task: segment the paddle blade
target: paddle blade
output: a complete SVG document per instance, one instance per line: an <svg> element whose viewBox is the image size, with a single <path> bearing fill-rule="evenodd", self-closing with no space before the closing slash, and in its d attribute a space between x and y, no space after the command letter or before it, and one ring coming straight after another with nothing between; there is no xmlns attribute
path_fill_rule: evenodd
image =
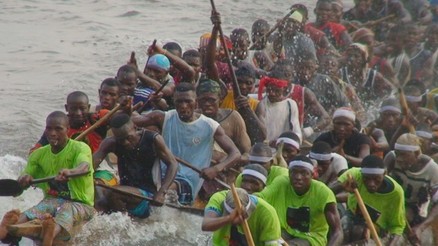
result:
<svg viewBox="0 0 438 246"><path fill-rule="evenodd" d="M16 180L8 179L4 179L0 180L0 196L16 196L20 195L23 191L22 187L19 184Z"/></svg>

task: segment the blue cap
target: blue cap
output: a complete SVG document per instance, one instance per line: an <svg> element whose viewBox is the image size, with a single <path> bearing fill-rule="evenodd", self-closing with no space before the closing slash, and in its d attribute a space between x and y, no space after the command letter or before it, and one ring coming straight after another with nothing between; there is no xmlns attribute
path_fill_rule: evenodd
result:
<svg viewBox="0 0 438 246"><path fill-rule="evenodd" d="M146 67L149 67L162 70L169 71L170 67L170 63L169 59L165 56L161 54L156 54L152 56L151 56L148 61Z"/></svg>

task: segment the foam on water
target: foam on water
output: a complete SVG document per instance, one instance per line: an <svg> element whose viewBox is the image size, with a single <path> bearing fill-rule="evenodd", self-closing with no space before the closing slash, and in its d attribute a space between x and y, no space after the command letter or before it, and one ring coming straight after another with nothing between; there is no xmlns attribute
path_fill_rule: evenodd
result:
<svg viewBox="0 0 438 246"><path fill-rule="evenodd" d="M202 219L200 216L192 215L172 208L164 207L157 208L153 206L151 216L147 219L133 219L124 213L115 213L107 215L98 215L94 217L72 241L74 245L98 245L100 246L111 245L205 245L210 234L201 232L200 227ZM23 211L37 204L43 197L41 190L30 188L23 192L23 194L17 197L0 197L0 216L2 217L7 211L17 208ZM8 155L0 157L0 179L7 178L15 178L19 176L26 164L26 160L17 156ZM33 245L32 241L23 238L19 245Z"/></svg>

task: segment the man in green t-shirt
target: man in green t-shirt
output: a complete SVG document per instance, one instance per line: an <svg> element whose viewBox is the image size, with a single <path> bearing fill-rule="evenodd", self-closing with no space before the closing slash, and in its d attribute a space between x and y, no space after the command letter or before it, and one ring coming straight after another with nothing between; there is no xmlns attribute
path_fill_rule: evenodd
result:
<svg viewBox="0 0 438 246"><path fill-rule="evenodd" d="M386 170L382 159L374 155L370 155L362 159L361 168L353 168L348 170L338 178L338 180L330 186L335 193L345 190L352 193L356 186L375 226L377 224L377 230L381 236L388 234L389 240L389 245L396 245L402 235L406 225L405 214L405 201L403 189L399 184L390 177L385 175ZM356 197L352 194L349 194L347 204L348 210L342 220L344 229L345 241L347 243L363 239L366 231L366 226L365 221L358 206Z"/></svg>
<svg viewBox="0 0 438 246"><path fill-rule="evenodd" d="M73 232L79 226L92 218L95 212L93 207L94 201L94 192L92 159L90 147L84 143L73 140L68 138L69 121L64 112L56 111L48 115L46 122L45 134L50 144L34 151L29 157L27 165L23 173L18 179L21 186L26 188L29 187L33 179L43 178L49 176L56 176L55 180L37 185L44 191L44 199L38 204L22 213L18 210L13 210L6 213L0 225L0 240L14 239L8 232L7 225L18 225L33 220L39 221L42 225L42 229L38 234L39 238L43 240L43 245L52 245L54 239L67 241L73 236ZM67 177L72 175L81 173L89 171L86 175L70 179ZM23 231L22 236L30 236ZM35 231L32 231L33 235L35 235Z"/></svg>
<svg viewBox="0 0 438 246"><path fill-rule="evenodd" d="M268 174L266 178L263 183L264 183L263 187L268 185L272 183L276 177L281 176L288 176L288 169L283 167L277 166L274 165L274 157L271 148L267 144L263 143L256 143L250 150L248 158L250 164L259 164L265 168ZM244 172L237 177L235 182L237 187L241 187ZM245 188L247 191L249 190Z"/></svg>
<svg viewBox="0 0 438 246"><path fill-rule="evenodd" d="M212 240L214 246L241 245L247 245L245 236L241 225L243 221L243 214L246 215L250 231L255 245L270 246L276 246L280 245L281 234L280 225L274 208L262 199L256 197L247 193L244 189L238 188L236 189L244 211L240 211L236 209L232 193L231 191L221 191L214 194L210 199L205 208L205 213L202 225L202 231L214 231Z"/></svg>
<svg viewBox="0 0 438 246"><path fill-rule="evenodd" d="M312 179L313 171L314 167L311 160L304 156L296 156L289 164L289 176L279 176L261 192L255 194L264 199L275 208L281 225L283 239L290 245L339 245L343 238L340 220L336 205L336 200L332 191L322 182ZM327 237L330 231L329 241L327 243Z"/></svg>

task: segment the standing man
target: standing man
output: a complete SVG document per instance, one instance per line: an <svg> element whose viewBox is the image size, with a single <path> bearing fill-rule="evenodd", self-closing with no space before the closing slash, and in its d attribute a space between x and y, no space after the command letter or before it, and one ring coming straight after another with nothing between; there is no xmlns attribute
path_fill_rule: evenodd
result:
<svg viewBox="0 0 438 246"><path fill-rule="evenodd" d="M200 175L188 167L181 165L178 170L176 178L170 189L176 190L179 196L179 202L183 204L191 204L201 188L203 181L201 178L214 179L222 171L233 166L240 156L239 151L230 138L225 133L222 127L215 121L201 114L195 112L197 101L195 89L193 85L188 83L180 83L175 89L174 98L175 110L171 110L166 112L158 111L154 111L146 115L134 117L133 120L137 126L142 127L153 125L161 128L163 137L166 144L174 155L190 163L201 171ZM227 155L223 160L214 166L210 167L214 140L222 148Z"/></svg>
<svg viewBox="0 0 438 246"><path fill-rule="evenodd" d="M273 183L265 188L258 196L264 199L275 208L281 225L283 239L290 245L339 245L342 241L343 236L338 212L336 208L336 199L332 191L326 185L319 181L312 179L314 166L309 158L302 156L298 156L289 163L289 177L285 176L280 176L275 179Z"/></svg>
<svg viewBox="0 0 438 246"><path fill-rule="evenodd" d="M93 156L94 167L97 168L107 154L112 153L116 154L118 161L118 169L120 176L120 186L115 186L115 188L127 191L135 194L153 197L155 204L163 204L165 193L174 180L177 170L177 163L174 157L165 144L163 139L158 133L144 129L138 132L135 127L129 116L125 114L118 114L111 119L110 126L115 136L107 138L101 143L99 150ZM148 201L139 199L113 192L104 191L106 199L100 200L98 206L104 210L128 211L132 215L142 218L149 217L149 205ZM152 170L157 158L160 158L167 167L163 182L161 183L154 179Z"/></svg>
<svg viewBox="0 0 438 246"><path fill-rule="evenodd" d="M0 225L0 240L11 239L7 232L7 225L21 224L31 220L39 219L43 220L41 238L44 245L52 246L54 238L67 241L73 237L73 229L78 226L91 219L94 215L95 211L93 207L94 201L93 171L91 153L90 147L84 143L68 138L69 121L68 117L62 111L54 111L48 115L46 121L45 136L47 137L49 144L34 151L29 157L27 165L23 173L18 179L21 186L26 188L30 186L32 180L57 175L55 180L45 183L38 184L38 187L42 189L44 193L44 199L38 204L22 213L18 210L13 210L6 213ZM90 172L84 176L69 179L68 176L81 173L88 171Z"/></svg>

